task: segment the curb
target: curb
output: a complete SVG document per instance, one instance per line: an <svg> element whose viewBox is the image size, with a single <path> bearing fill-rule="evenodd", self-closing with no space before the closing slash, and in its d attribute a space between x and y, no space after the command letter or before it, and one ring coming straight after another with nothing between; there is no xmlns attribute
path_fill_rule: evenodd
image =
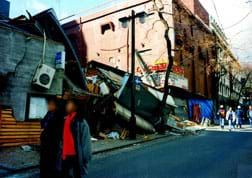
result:
<svg viewBox="0 0 252 178"><path fill-rule="evenodd" d="M169 140L173 140L178 138L182 138L184 136L168 133L170 134L160 135L159 136L154 138L150 138L145 140L144 139L129 143L124 145L116 146L111 148L99 150L92 152L92 155L96 155L98 154L110 152L112 151L121 149L130 147L135 145L138 144L146 143L167 138L171 137L170 138ZM27 166L25 167L16 169L10 168L11 169L1 166L0 165L0 169L5 170L7 171L5 175L3 176L10 176L14 174L28 170L33 169L39 168L39 164L35 165Z"/></svg>
<svg viewBox="0 0 252 178"><path fill-rule="evenodd" d="M174 135L168 134L169 135L164 135L154 138L152 138L144 140L145 139L137 141L123 145L117 146L111 148L100 150L99 150L92 152L93 155L100 154L100 153L104 153L120 149L129 147L133 146L137 144L145 143L160 139L166 138L169 137L173 137L171 136L175 137Z"/></svg>
<svg viewBox="0 0 252 178"><path fill-rule="evenodd" d="M92 152L92 155L95 155L103 153L110 152L116 150L133 146L137 144L145 143L160 139L163 139L169 137L174 138L172 137L176 138L176 136L169 134L165 135L161 135L157 137L144 140L140 140L122 145L116 146L111 148L99 150ZM25 167L14 169L16 168L10 168L3 166L0 165L0 169L6 171L7 171L5 176L13 174L24 171L31 169L39 168L39 164L35 164L37 165L23 166Z"/></svg>

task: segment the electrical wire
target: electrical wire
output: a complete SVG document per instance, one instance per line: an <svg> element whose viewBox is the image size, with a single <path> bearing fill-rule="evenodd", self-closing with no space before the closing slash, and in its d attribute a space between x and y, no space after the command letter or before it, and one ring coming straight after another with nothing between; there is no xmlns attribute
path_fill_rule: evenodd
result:
<svg viewBox="0 0 252 178"><path fill-rule="evenodd" d="M235 23L231 25L224 28L224 30L230 29L234 27L244 21L252 12L252 10L248 12L245 16Z"/></svg>
<svg viewBox="0 0 252 178"><path fill-rule="evenodd" d="M217 10L216 5L214 1L215 0L211 0L212 3L217 17L221 27L223 29L222 23L221 23L218 11Z"/></svg>
<svg viewBox="0 0 252 178"><path fill-rule="evenodd" d="M123 1L121 0L111 0L109 1L108 1L104 3L97 6L93 7L89 9L83 10L74 14L72 14L63 18L62 18L58 21L63 21L70 18L74 17L78 15L86 13L84 14L87 14L89 12L93 12L98 9L105 7L108 7L110 5L115 5L115 2L117 1L118 4L120 1Z"/></svg>

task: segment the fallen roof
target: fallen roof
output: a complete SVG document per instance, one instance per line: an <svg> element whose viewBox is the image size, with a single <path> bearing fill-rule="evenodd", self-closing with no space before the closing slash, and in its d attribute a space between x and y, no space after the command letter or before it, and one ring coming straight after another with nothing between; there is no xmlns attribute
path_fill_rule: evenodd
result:
<svg viewBox="0 0 252 178"><path fill-rule="evenodd" d="M46 33L47 37L56 41L61 42L64 44L68 58L69 58L74 61L75 67L76 70L66 71L67 76L72 76L71 79L75 84L79 85L82 89L86 90L87 88L86 84L86 80L81 68L80 62L74 49L68 37L65 33L64 30L58 20L53 9L52 8L47 10L46 10L32 17L32 19L39 22L39 23L43 28L43 29Z"/></svg>

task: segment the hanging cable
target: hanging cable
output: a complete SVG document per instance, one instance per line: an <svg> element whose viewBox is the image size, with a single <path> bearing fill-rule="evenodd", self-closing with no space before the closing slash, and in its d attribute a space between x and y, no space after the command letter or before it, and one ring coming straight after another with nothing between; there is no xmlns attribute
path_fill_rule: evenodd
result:
<svg viewBox="0 0 252 178"><path fill-rule="evenodd" d="M217 17L221 27L222 30L223 28L222 23L221 23L219 15L215 4L214 0L211 0L215 11Z"/></svg>
<svg viewBox="0 0 252 178"><path fill-rule="evenodd" d="M234 24L224 28L224 30L226 30L232 28L237 25L244 21L252 12L252 10L248 12L245 16L235 23Z"/></svg>

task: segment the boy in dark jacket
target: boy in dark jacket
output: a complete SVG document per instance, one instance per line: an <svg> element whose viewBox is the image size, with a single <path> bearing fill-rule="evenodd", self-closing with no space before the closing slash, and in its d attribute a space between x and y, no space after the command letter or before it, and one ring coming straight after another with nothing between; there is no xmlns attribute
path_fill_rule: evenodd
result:
<svg viewBox="0 0 252 178"><path fill-rule="evenodd" d="M87 122L81 117L79 110L79 104L77 100L72 99L67 102L66 109L67 114L64 125L63 134L62 157L62 173L64 178L83 178L87 176L88 172L88 164L91 158L91 141L89 129Z"/></svg>
<svg viewBox="0 0 252 178"><path fill-rule="evenodd" d="M58 162L60 157L59 152L58 153L60 142L62 137L63 123L64 122L63 117L58 111L57 104L57 99L55 98L50 98L48 101L48 111L44 118L41 122L41 127L43 131L42 131L40 139L41 139L40 156L40 177L43 178L55 178L59 177L61 169L59 166Z"/></svg>
<svg viewBox="0 0 252 178"><path fill-rule="evenodd" d="M238 105L236 112L235 110L236 118L236 127L239 128L237 127L242 128L242 122L243 116L243 112L240 105Z"/></svg>

